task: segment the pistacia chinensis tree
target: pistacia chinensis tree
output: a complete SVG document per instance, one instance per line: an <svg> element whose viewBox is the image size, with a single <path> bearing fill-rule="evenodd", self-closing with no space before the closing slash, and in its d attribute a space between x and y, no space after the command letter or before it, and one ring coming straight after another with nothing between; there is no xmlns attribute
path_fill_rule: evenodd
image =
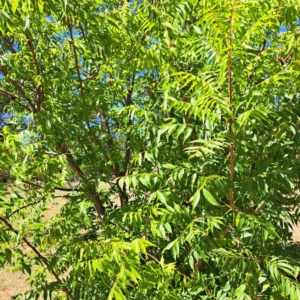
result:
<svg viewBox="0 0 300 300"><path fill-rule="evenodd" d="M297 195L299 176L299 106L300 58L299 1L295 0L212 0L149 0L131 1L109 0L58 1L54 0L1 0L0 53L0 91L5 121L1 123L0 267L12 267L27 274L31 288L15 299L85 299L300 299L299 258L291 243L291 225L297 222L300 216ZM49 218L47 211L58 201L62 202L60 212Z"/></svg>

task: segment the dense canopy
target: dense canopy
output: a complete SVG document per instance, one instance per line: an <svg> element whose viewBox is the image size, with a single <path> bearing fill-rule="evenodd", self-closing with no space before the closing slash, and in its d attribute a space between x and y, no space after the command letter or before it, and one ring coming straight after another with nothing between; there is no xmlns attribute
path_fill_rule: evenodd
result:
<svg viewBox="0 0 300 300"><path fill-rule="evenodd" d="M31 289L25 292L27 299L110 299L300 299L300 285L297 280L300 264L292 242L290 227L299 221L298 190L300 164L299 141L300 37L299 0L134 0L130 1L110 0L1 0L0 15L0 154L0 268L11 266L28 274ZM61 207L60 212L48 219L45 215L57 201Z"/></svg>

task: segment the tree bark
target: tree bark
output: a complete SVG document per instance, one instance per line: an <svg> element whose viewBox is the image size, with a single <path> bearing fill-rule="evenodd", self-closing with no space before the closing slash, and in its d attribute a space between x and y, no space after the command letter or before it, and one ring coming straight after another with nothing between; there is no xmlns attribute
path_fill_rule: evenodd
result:
<svg viewBox="0 0 300 300"><path fill-rule="evenodd" d="M90 198L90 201L93 203L97 213L98 217L102 220L104 219L105 215L105 208L102 203L99 195L95 187L92 187L87 189L87 193ZM57 143L57 147L60 152L66 155L66 158L69 165L75 174L79 176L80 178L84 180L84 174L80 167L75 164L73 157L66 145L62 145Z"/></svg>

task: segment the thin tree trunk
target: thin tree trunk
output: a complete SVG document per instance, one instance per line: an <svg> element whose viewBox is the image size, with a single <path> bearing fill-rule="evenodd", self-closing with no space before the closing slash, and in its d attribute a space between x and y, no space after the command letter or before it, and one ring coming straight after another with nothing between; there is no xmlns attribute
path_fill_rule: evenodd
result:
<svg viewBox="0 0 300 300"><path fill-rule="evenodd" d="M99 195L95 187L92 187L87 189L87 193L90 198L90 201L93 203L97 213L98 217L102 220L104 219L105 215L105 208L102 203ZM84 174L80 167L75 164L73 157L66 145L63 145L57 144L57 147L61 153L65 154L66 156L67 161L73 172L81 178L84 179Z"/></svg>
<svg viewBox="0 0 300 300"><path fill-rule="evenodd" d="M124 185L122 188L119 184L119 180L117 183L118 192L121 204L121 206L122 206L127 203L128 203L129 199L125 188Z"/></svg>

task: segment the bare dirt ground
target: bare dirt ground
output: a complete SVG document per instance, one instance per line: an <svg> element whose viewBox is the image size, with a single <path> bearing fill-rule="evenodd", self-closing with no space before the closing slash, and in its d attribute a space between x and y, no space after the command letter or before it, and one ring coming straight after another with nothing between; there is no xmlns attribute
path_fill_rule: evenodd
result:
<svg viewBox="0 0 300 300"><path fill-rule="evenodd" d="M296 242L300 243L300 224L297 225L299 226L293 226L293 240Z"/></svg>
<svg viewBox="0 0 300 300"><path fill-rule="evenodd" d="M6 268L0 271L0 300L9 300L13 296L17 294L21 293L29 289L29 285L26 281L27 275L19 271L15 271L10 268ZM56 198L55 201L57 204L50 207L49 206L49 210L45 212L45 220L49 220L53 216L57 214L66 201L63 197L60 198Z"/></svg>
<svg viewBox="0 0 300 300"><path fill-rule="evenodd" d="M29 285L26 281L27 275L19 271L15 271L10 268L6 268L0 271L0 300L10 300L12 296L23 292L29 289ZM49 205L49 209L44 213L45 221L49 220L55 215L59 213L62 206L66 203L66 199L62 196L66 193L58 191L56 194L56 197L52 204ZM106 189L109 187L104 183L99 186L100 189ZM78 182L74 182L71 186L75 186Z"/></svg>
<svg viewBox="0 0 300 300"><path fill-rule="evenodd" d="M0 271L0 299L3 300L8 300L13 296L17 294L27 290L29 287L27 283L26 282L26 276L22 273L18 271L19 272L12 272L11 270L5 269Z"/></svg>

